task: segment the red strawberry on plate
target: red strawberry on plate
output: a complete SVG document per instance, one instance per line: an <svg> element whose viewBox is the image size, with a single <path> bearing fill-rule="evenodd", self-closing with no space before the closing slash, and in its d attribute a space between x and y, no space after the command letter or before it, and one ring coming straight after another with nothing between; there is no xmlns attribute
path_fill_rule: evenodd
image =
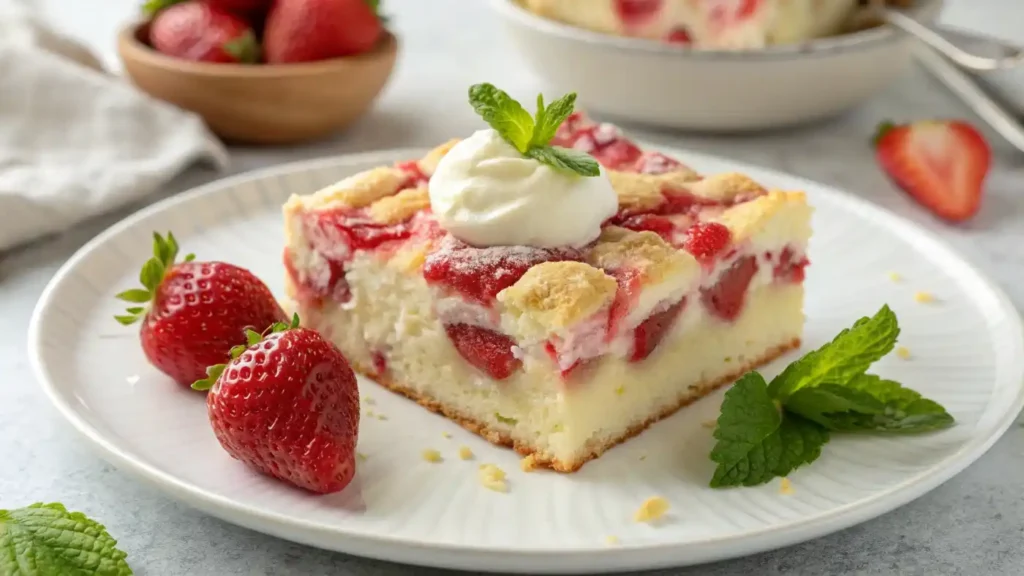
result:
<svg viewBox="0 0 1024 576"><path fill-rule="evenodd" d="M161 53L187 60L220 63L257 63L260 59L260 48L252 27L240 17L232 13L199 1L189 1L172 5L158 12L150 25L149 34L150 44Z"/></svg>
<svg viewBox="0 0 1024 576"><path fill-rule="evenodd" d="M171 233L165 238L154 232L154 256L145 263L139 276L143 287L122 292L117 297L133 304L125 314L115 318L126 326L142 320L140 335L143 351L153 365L182 385L188 385L205 376L207 367L227 361L230 349L244 339L246 329L255 328L261 330L286 319L286 315L265 284L247 270L222 262L196 262L190 253L182 262L176 262L179 246Z"/></svg>
<svg viewBox="0 0 1024 576"><path fill-rule="evenodd" d="M991 164L991 150L983 135L970 125L961 121L921 121L903 125L882 124L875 139L876 157L882 168L896 183L916 200L939 216L951 221L963 221L973 216L979 209L983 193L983 185Z"/></svg>
<svg viewBox="0 0 1024 576"><path fill-rule="evenodd" d="M277 0L268 16L264 33L264 47L267 63L286 63L314 61L353 55L369 51L376 45L384 29L377 11L377 0Z"/></svg>
<svg viewBox="0 0 1024 576"><path fill-rule="evenodd" d="M290 324L275 324L264 337L252 331L247 333L247 344L234 347L229 363L210 367L208 378L196 382L192 388L209 391L207 401L209 418L217 439L229 454L258 471L316 493L334 493L348 485L355 473L355 452L360 414L357 383L352 370L339 350L315 331L299 327L296 315Z"/></svg>
<svg viewBox="0 0 1024 576"><path fill-rule="evenodd" d="M200 0L204 3L217 9L246 14L267 10L273 4L273 0ZM143 9L144 13L151 16L164 9L172 5L181 3L187 0L147 0L144 4Z"/></svg>

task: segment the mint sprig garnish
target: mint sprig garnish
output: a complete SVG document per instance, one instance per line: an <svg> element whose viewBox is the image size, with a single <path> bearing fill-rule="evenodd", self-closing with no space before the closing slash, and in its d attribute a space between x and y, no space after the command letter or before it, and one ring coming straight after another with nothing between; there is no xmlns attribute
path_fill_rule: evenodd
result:
<svg viewBox="0 0 1024 576"><path fill-rule="evenodd" d="M769 384L756 372L748 372L726 393L714 433L717 441L709 457L718 464L710 483L711 487L754 486L787 474L796 468L817 459L831 432L913 433L939 429L953 425L954 419L942 406L895 382L867 373L870 365L892 351L900 331L896 317L888 306L883 306L876 315L859 319L851 328L842 331L835 339L791 364Z"/></svg>
<svg viewBox="0 0 1024 576"><path fill-rule="evenodd" d="M266 329L262 334L251 329L245 330L246 344L235 345L229 351L230 360L237 359L250 347L263 341L266 336L299 327L300 323L298 314L293 314L291 321L287 323L278 321ZM207 368L207 378L197 380L191 385L192 389L199 391L206 391L211 389L227 367L227 363L214 365Z"/></svg>
<svg viewBox="0 0 1024 576"><path fill-rule="evenodd" d="M139 280L143 287L126 290L116 295L116 298L130 303L146 305L152 301L167 271L176 264L179 247L175 238L172 233L168 232L166 238L155 232L153 232L153 257L145 262L140 272ZM146 306L133 306L126 309L127 315L116 315L115 319L123 325L130 325L142 319L146 313ZM184 262L191 262L195 257L192 253L184 257Z"/></svg>
<svg viewBox="0 0 1024 576"><path fill-rule="evenodd" d="M0 510L0 574L24 576L90 575L101 576L129 576L133 573L126 561L127 554L116 547L117 543L102 525L77 512L70 512L60 503L37 503L25 508L10 510Z"/></svg>
<svg viewBox="0 0 1024 576"><path fill-rule="evenodd" d="M828 440L828 432L820 426L795 415L782 412L768 395L767 383L758 372L748 372L725 395L714 436L718 440L709 457L718 464L710 483L711 487L750 486L764 483L777 476L784 476L800 465L814 461L820 454L820 449Z"/></svg>
<svg viewBox="0 0 1024 576"><path fill-rule="evenodd" d="M580 151L549 145L559 127L573 111L576 98L576 93L570 93L545 106L542 94L538 96L536 112L533 116L517 101L503 91L488 83L472 85L469 90L469 100L475 111L512 146L523 155L563 171L587 177L594 177L600 175L600 166L593 157Z"/></svg>

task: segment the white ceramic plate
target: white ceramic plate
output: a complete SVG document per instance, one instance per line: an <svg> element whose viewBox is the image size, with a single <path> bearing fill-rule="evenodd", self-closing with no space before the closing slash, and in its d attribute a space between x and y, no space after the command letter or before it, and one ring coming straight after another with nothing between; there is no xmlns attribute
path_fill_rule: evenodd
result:
<svg viewBox="0 0 1024 576"><path fill-rule="evenodd" d="M856 319L889 303L899 315L912 360L884 359L876 370L945 404L959 425L939 433L910 437L836 436L816 463L791 475L793 494L782 495L778 481L758 488L709 490L711 431L700 424L715 418L722 394L708 397L570 475L519 472L518 457L368 382L360 383L388 420L363 418L359 449L367 455L353 484L340 494L317 498L252 472L222 451L208 426L203 396L178 387L145 363L134 330L121 327L112 318L122 307L113 294L135 284L140 263L149 255L152 231L174 230L185 250L249 267L279 292L282 285L280 204L291 193L306 193L367 167L420 154L407 151L338 158L285 166L216 182L148 208L110 228L78 252L55 277L42 296L29 333L31 356L41 384L59 410L108 460L191 505L232 522L284 538L349 553L420 565L528 573L613 571L698 563L748 554L821 536L887 512L938 486L984 453L1009 426L1021 407L1024 360L1020 321L1006 297L968 264L920 229L867 203L827 187L779 173L686 152L673 152L703 172L742 171L771 186L806 189L816 209L809 275L805 348L818 346ZM654 495L666 496L672 506L670 517L658 526L634 523L631 516L644 499ZM478 485L476 469L479 462L494 462L510 473L510 493L495 493ZM434 465L419 458L426 447L441 450L446 461ZM913 299L916 290L932 291L939 301L925 306ZM459 461L455 450L468 445L478 457L475 462ZM897 284L888 277L894 270L905 278ZM781 368L778 362L765 370L772 376Z"/></svg>

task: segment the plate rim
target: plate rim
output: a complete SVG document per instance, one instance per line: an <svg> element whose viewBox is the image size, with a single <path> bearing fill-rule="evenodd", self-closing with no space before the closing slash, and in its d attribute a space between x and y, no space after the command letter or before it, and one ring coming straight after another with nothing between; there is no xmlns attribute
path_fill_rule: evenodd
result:
<svg viewBox="0 0 1024 576"><path fill-rule="evenodd" d="M983 441L972 435L964 445L935 465L889 489L820 514L778 527L769 527L731 535L679 543L638 544L625 542L615 547L550 549L479 546L440 542L425 543L408 537L368 534L336 526L331 527L240 503L181 479L125 452L89 423L63 397L44 363L42 349L43 317L54 295L79 263L115 235L154 214L251 181L324 168L388 162L424 154L423 148L398 148L288 162L216 179L146 206L118 221L85 243L55 273L42 292L30 318L27 350L33 373L50 402L103 459L194 508L227 521L280 538L348 554L433 567L477 570L492 569L504 559L515 563L500 567L504 571L535 573L565 573L677 567L746 556L815 539L861 523L901 507L938 487L979 459L1006 433L1024 407L1024 356L1011 366L1021 379L1013 401ZM952 259L972 274L980 287L987 290L998 307L1008 312L1009 329L1018 349L1024 351L1024 331L1021 315L1002 288L940 237L915 222L841 188L768 167L672 146L644 144L699 165L706 162L740 165L746 169L798 183L802 188L824 192L834 200L855 206L900 235L929 243L929 251Z"/></svg>

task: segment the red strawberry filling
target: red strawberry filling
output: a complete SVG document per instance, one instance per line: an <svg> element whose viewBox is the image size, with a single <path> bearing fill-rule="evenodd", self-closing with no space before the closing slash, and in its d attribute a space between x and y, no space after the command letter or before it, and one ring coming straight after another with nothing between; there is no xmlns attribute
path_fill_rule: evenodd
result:
<svg viewBox="0 0 1024 576"><path fill-rule="evenodd" d="M706 308L712 313L723 320L733 321L739 316L744 306L750 282L758 270L758 264L755 256L743 256L737 260L726 270L720 276L716 284L710 287L701 289L701 299Z"/></svg>
<svg viewBox="0 0 1024 576"><path fill-rule="evenodd" d="M676 28L670 32L666 38L667 42L680 45L688 46L693 43L692 38L689 32L686 28Z"/></svg>
<svg viewBox="0 0 1024 576"><path fill-rule="evenodd" d="M292 261L294 256L286 250L284 259L286 268L297 288L300 298L310 302L328 298L345 303L351 296L345 277L346 266L357 252L363 252L394 249L412 237L435 238L439 235L439 228L434 220L422 212L403 222L384 224L371 219L365 209L337 209L307 213L303 218L304 235L310 242L309 250L317 252L326 265L325 269L307 272L306 277L300 277Z"/></svg>
<svg viewBox="0 0 1024 576"><path fill-rule="evenodd" d="M512 375L521 366L521 361L515 357L512 350L516 343L509 337L489 329L467 324L450 324L445 326L446 333L458 352L468 363L489 375L494 380L503 380Z"/></svg>
<svg viewBox="0 0 1024 576"><path fill-rule="evenodd" d="M523 246L503 246L479 248L471 246L449 235L444 238L439 249L427 256L423 269L423 276L429 284L443 287L469 300L489 307L499 292L514 284L532 267L543 262L560 261L583 261L583 254L574 248L558 248L548 249Z"/></svg>
<svg viewBox="0 0 1024 576"><path fill-rule="evenodd" d="M633 338L633 349L629 361L636 362L646 359L654 350L662 340L677 319L684 308L686 300L685 299L659 312L654 313L638 325L634 331Z"/></svg>
<svg viewBox="0 0 1024 576"><path fill-rule="evenodd" d="M689 229L683 247L689 252L702 264L707 267L713 265L715 258L731 243L731 234L728 228L719 223L697 223Z"/></svg>
<svg viewBox="0 0 1024 576"><path fill-rule="evenodd" d="M787 246L783 250L779 256L779 262L773 267L773 276L778 281L794 283L799 283L804 281L806 267L810 261L805 257L797 256L791 248Z"/></svg>
<svg viewBox="0 0 1024 576"><path fill-rule="evenodd" d="M617 15L626 27L632 28L644 25L654 19L662 9L664 4L664 0L616 0L615 5Z"/></svg>

